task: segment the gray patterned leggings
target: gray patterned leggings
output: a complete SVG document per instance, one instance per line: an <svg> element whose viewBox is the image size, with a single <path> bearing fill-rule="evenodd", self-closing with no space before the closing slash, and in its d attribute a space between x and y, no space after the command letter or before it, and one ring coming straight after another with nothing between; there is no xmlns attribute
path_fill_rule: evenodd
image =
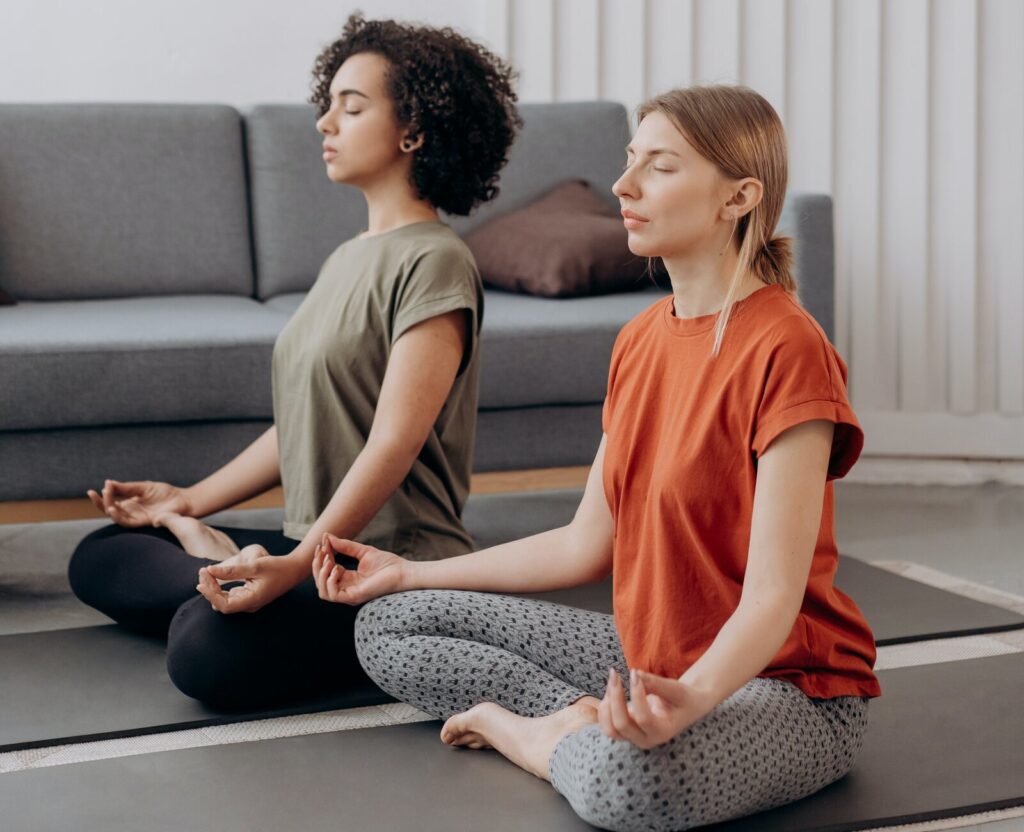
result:
<svg viewBox="0 0 1024 832"><path fill-rule="evenodd" d="M855 696L815 701L787 681L756 677L697 723L664 744L648 750L608 738L595 724L562 738L550 758L551 782L583 820L611 830L680 830L733 818L781 805L813 793L848 773L861 746L867 720L867 700ZM550 714L586 695L602 697L610 665L625 676L627 669L612 616L541 601L486 593L432 590L394 594L373 601L360 610L355 629L356 648L364 670L388 693L444 720L482 701L493 701L521 716L535 717Z"/></svg>

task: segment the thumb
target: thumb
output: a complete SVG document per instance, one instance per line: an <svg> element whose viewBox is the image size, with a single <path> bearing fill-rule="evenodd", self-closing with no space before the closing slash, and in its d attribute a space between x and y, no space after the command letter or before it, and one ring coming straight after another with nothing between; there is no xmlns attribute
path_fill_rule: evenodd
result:
<svg viewBox="0 0 1024 832"><path fill-rule="evenodd" d="M367 554L373 551L373 547L368 546L351 540L337 537L326 532L324 536L334 552L346 555L360 561Z"/></svg>
<svg viewBox="0 0 1024 832"><path fill-rule="evenodd" d="M236 556L221 562L211 564L204 568L215 578L221 580L240 580L250 578L256 575L259 570L259 564L238 559Z"/></svg>
<svg viewBox="0 0 1024 832"><path fill-rule="evenodd" d="M143 490L143 486L135 482L124 483L114 480L108 480L107 482L110 486L111 492L114 496L123 497L135 497L140 495Z"/></svg>
<svg viewBox="0 0 1024 832"><path fill-rule="evenodd" d="M647 692L656 694L671 704L679 706L685 704L688 699L687 687L676 679L663 677L644 671L637 671L640 678Z"/></svg>

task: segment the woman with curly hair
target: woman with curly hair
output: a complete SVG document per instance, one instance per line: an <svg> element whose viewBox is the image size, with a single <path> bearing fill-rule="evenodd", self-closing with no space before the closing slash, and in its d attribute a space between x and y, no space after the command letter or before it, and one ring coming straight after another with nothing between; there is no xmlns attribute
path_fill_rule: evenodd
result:
<svg viewBox="0 0 1024 832"><path fill-rule="evenodd" d="M600 443L576 517L565 527L442 562L416 563L362 544L326 536L313 562L321 592L339 603L364 603L355 626L358 655L369 675L394 696L445 719L440 738L451 745L495 748L518 765L553 784L584 820L612 830L680 830L721 821L794 801L842 777L853 766L865 734L869 698L879 695L873 636L856 604L832 585L837 566L832 479L844 476L859 456L864 438L846 394L846 367L822 330L796 299L788 239L774 235L786 189L786 142L781 123L769 103L747 87L711 86L672 91L642 105L624 172L615 187L634 254L662 258L674 290L624 326L614 346ZM495 593L551 591L602 579L613 573L614 616ZM357 558L358 570L340 570L333 553Z"/></svg>
<svg viewBox="0 0 1024 832"><path fill-rule="evenodd" d="M437 213L464 215L497 193L496 181L519 123L510 68L482 47L452 31L351 16L341 36L315 60L313 95L327 178L359 188L367 202L367 230L339 246L324 262L315 284L275 342L272 366L274 424L236 458L203 480L185 489L161 482L112 482L89 497L115 523L84 538L71 558L68 575L77 597L132 629L168 636L168 671L182 692L221 707L258 706L341 688L362 677L351 641L355 610L321 602L311 574L314 547L327 531L426 560L470 552L472 543L460 519L469 488L478 392L482 284L471 253ZM280 484L284 487L285 519L282 531L212 528L197 520ZM333 643L329 659L309 633L320 633Z"/></svg>

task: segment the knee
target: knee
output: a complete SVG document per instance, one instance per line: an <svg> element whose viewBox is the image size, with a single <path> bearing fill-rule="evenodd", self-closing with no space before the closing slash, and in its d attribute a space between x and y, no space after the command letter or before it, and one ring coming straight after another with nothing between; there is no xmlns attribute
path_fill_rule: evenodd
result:
<svg viewBox="0 0 1024 832"><path fill-rule="evenodd" d="M198 595L180 606L172 619L168 633L167 652L167 670L172 682L182 693L208 704L226 707L240 705L236 688L241 664L248 659L241 645L232 643L230 636L233 626L243 623L214 610L202 596Z"/></svg>
<svg viewBox="0 0 1024 832"><path fill-rule="evenodd" d="M360 609L355 621L354 632L355 649L360 665L373 681L385 690L395 695L396 685L405 675L408 662L419 660L419 645L407 637L419 635L438 635L444 628L438 626L437 616L439 592L431 590L422 590L398 593L380 597L369 602Z"/></svg>
<svg viewBox="0 0 1024 832"><path fill-rule="evenodd" d="M645 751L627 742L611 740L595 725L567 737L556 749L551 760L552 782L568 801L578 816L592 825L615 832L633 832L637 830L659 830L679 832L698 825L692 814L681 810L680 790L684 787L658 752Z"/></svg>
<svg viewBox="0 0 1024 832"><path fill-rule="evenodd" d="M110 539L131 531L115 524L109 524L90 533L79 542L72 553L68 563L67 576L70 587L75 596L91 606L103 609L109 602L107 589L112 585L111 572L115 568L119 554L109 544Z"/></svg>
<svg viewBox="0 0 1024 832"><path fill-rule="evenodd" d="M103 547L96 544L110 535L112 529L118 529L116 525L111 524L94 531L82 539L77 545L72 553L68 565L68 580L75 595L84 600L82 593L89 594L95 582L94 577L98 572L102 571Z"/></svg>
<svg viewBox="0 0 1024 832"><path fill-rule="evenodd" d="M424 597L431 595L431 591L413 591L393 594L380 597L369 602L359 609L355 622L355 638L357 650L365 650L371 652L379 647L382 641L422 630Z"/></svg>
<svg viewBox="0 0 1024 832"><path fill-rule="evenodd" d="M556 747L549 762L552 784L568 801L577 815L590 824L608 829L619 828L613 825L618 814L625 808L628 796L624 778L627 762L614 742L604 735L598 726L590 726L563 739Z"/></svg>
<svg viewBox="0 0 1024 832"><path fill-rule="evenodd" d="M405 629L408 618L408 604L403 601L403 596L411 593L401 593L380 597L369 602L360 608L355 620L354 631L354 640L356 652L360 663L365 671L379 683L375 670L379 670L384 663L385 643L389 637L398 634Z"/></svg>

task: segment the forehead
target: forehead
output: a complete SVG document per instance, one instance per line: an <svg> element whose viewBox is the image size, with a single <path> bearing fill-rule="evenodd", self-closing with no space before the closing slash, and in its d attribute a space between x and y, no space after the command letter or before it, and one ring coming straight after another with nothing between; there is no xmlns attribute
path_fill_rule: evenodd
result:
<svg viewBox="0 0 1024 832"><path fill-rule="evenodd" d="M384 78L389 65L385 57L372 53L360 53L347 58L336 72L330 87L331 94L347 89L357 90L370 98L383 96L385 91Z"/></svg>
<svg viewBox="0 0 1024 832"><path fill-rule="evenodd" d="M683 134L668 117L660 112L656 111L647 115L640 123L627 149L630 149L637 153L643 153L655 148L661 148L673 151L681 156L689 156L695 152Z"/></svg>

